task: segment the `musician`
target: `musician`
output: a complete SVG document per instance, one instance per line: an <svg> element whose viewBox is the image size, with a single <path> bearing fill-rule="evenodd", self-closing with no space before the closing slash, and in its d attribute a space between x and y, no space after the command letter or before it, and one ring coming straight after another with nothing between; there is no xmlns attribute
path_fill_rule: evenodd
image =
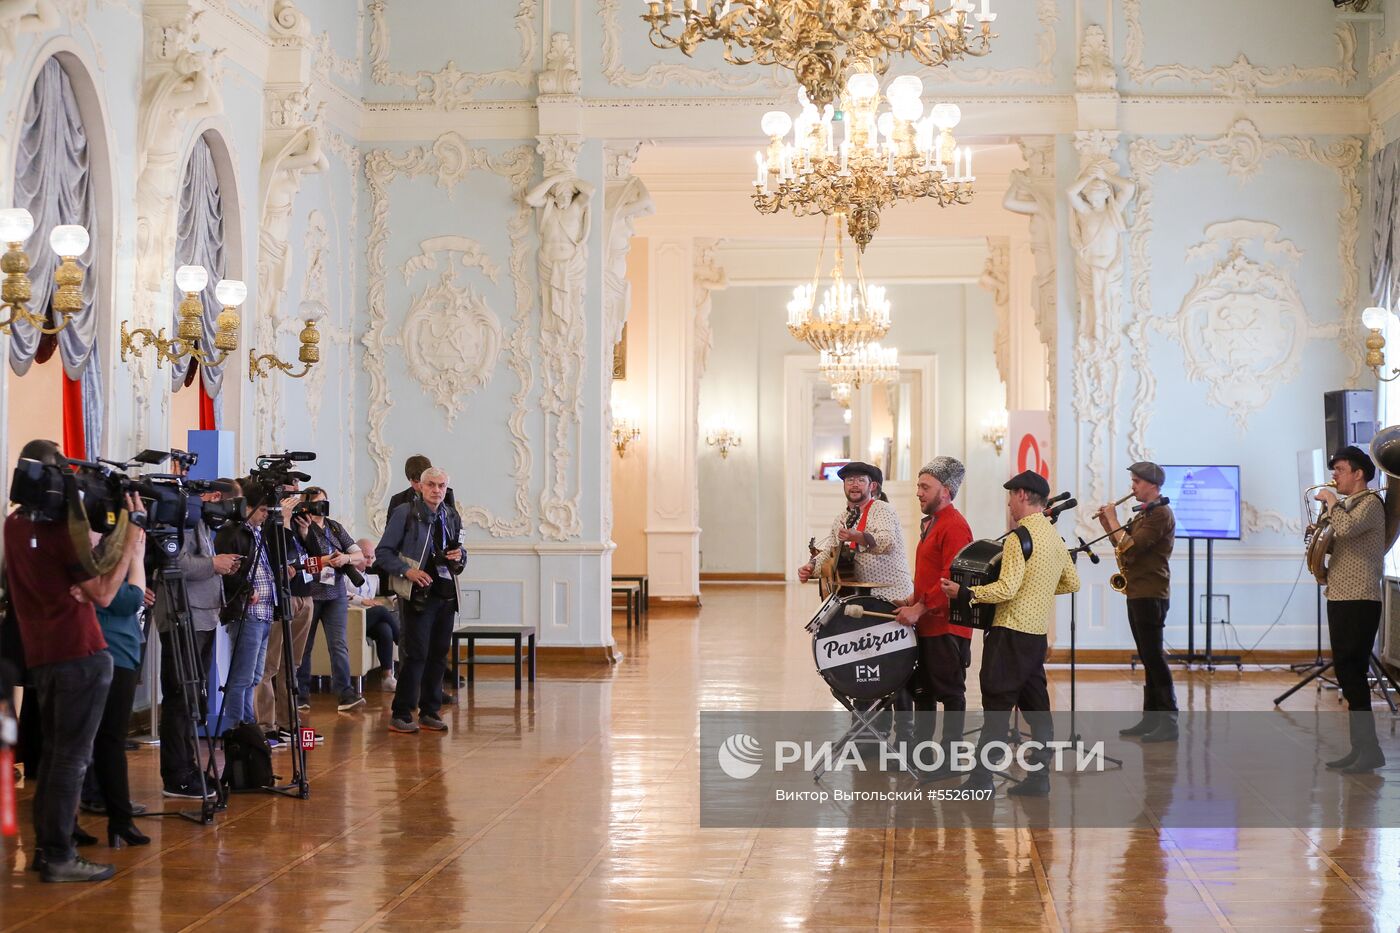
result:
<svg viewBox="0 0 1400 933"><path fill-rule="evenodd" d="M902 602L911 592L913 584L906 560L902 533L895 508L890 504L875 497L875 491L883 482L883 475L877 466L853 460L839 470L848 507L833 523L831 536L812 563L798 569L798 579L805 584L814 574L819 575L831 560L838 560L837 567L844 579L877 584L869 590L872 595L893 602ZM841 569L843 563L848 563L851 569ZM840 595L848 595L853 590L846 590Z"/></svg>
<svg viewBox="0 0 1400 933"><path fill-rule="evenodd" d="M1333 536L1326 586L1328 625L1336 676L1349 709L1350 754L1326 763L1327 767L1352 774L1372 772L1386 763L1378 742L1371 707L1368 670L1381 616L1385 545L1385 507L1379 494L1367 487L1375 475L1375 467L1368 455L1353 445L1335 452L1329 462L1336 489L1321 488L1314 498L1326 505Z"/></svg>
<svg viewBox="0 0 1400 933"><path fill-rule="evenodd" d="M1019 707L1031 728L1033 738L1043 746L1054 738L1045 670L1048 629L1056 595L1078 592L1081 583L1064 544L1043 513L1050 493L1047 479L1028 469L1005 483L1011 518L1030 535L1032 550L1029 559L1024 558L1019 533L1006 536L999 579L995 583L965 588L944 577L939 584L948 599L996 605L993 627L986 633L982 665L979 677L985 715L975 767L960 789L991 790L993 776L981 763L985 743L1006 740L1012 707ZM1049 794L1048 754L1038 755L1041 767L1008 793L1014 795L1043 796Z"/></svg>
<svg viewBox="0 0 1400 933"><path fill-rule="evenodd" d="M953 457L938 456L920 469L916 492L923 516L915 560L914 590L897 612L898 622L915 627L919 652L919 665L915 677L916 742L932 741L938 703L943 703L941 742L945 753L942 768L924 775L927 781L950 776L951 743L961 739L966 710L965 675L971 660L971 628L949 624L948 601L937 581L949 577L954 556L973 540L968 523L953 503L965 475L964 465Z"/></svg>
<svg viewBox="0 0 1400 933"><path fill-rule="evenodd" d="M1130 465L1132 497L1142 506L1126 528L1119 523L1114 505L1106 505L1095 514L1115 547L1119 568L1126 581L1125 593L1129 625L1144 669L1143 716L1136 725L1119 731L1122 736L1139 736L1144 744L1178 740L1177 707L1171 671L1163 652L1163 635L1170 595L1170 557L1174 547L1175 521L1169 505L1157 504L1166 475L1158 464L1146 461Z"/></svg>

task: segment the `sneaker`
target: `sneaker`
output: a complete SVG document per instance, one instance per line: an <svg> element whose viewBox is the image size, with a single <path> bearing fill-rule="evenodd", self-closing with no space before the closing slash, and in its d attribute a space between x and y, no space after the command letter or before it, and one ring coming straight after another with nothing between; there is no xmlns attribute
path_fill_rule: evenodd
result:
<svg viewBox="0 0 1400 933"><path fill-rule="evenodd" d="M396 691L397 685L397 680L393 675L387 674L382 678L381 687L385 692L392 692Z"/></svg>
<svg viewBox="0 0 1400 933"><path fill-rule="evenodd" d="M276 737L283 742L290 743L294 737L290 730L279 727L275 733ZM269 738L270 740L273 734L269 732Z"/></svg>
<svg viewBox="0 0 1400 933"><path fill-rule="evenodd" d="M448 731L448 727L446 723L436 716L420 714L419 719L419 725L423 728L431 731L442 732Z"/></svg>
<svg viewBox="0 0 1400 933"><path fill-rule="evenodd" d="M340 711L348 711L366 703L365 699L361 695L355 694L350 694L341 698L337 708Z"/></svg>
<svg viewBox="0 0 1400 933"><path fill-rule="evenodd" d="M52 883L101 881L111 878L115 872L115 866L110 864L98 864L79 856L68 862L56 863L45 860L41 865L40 872L42 881Z"/></svg>
<svg viewBox="0 0 1400 933"><path fill-rule="evenodd" d="M207 789L202 796L198 780L171 787L164 787L162 792L163 796L168 798L200 800L202 798L212 798L216 795L214 789Z"/></svg>
<svg viewBox="0 0 1400 933"><path fill-rule="evenodd" d="M308 699L299 699L297 707L298 711L303 712L309 711L311 707Z"/></svg>
<svg viewBox="0 0 1400 933"><path fill-rule="evenodd" d="M419 725L409 720L391 718L389 725L389 731L398 733L411 734L419 732Z"/></svg>

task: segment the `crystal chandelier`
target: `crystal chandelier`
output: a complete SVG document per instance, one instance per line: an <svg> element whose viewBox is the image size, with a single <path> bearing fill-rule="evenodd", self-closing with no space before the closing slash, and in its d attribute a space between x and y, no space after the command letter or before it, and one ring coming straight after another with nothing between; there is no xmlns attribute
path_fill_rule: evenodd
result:
<svg viewBox="0 0 1400 933"><path fill-rule="evenodd" d="M788 305L788 330L793 337L819 351L830 351L839 356L884 337L890 328L890 303L882 286L866 285L859 252L856 256L854 283L844 279L843 219L838 215L836 219L837 239L830 283L822 293L818 304L818 290L827 232L825 227L812 282L795 287Z"/></svg>
<svg viewBox="0 0 1400 933"><path fill-rule="evenodd" d="M855 388L868 384L889 382L897 378L899 370L897 348L882 348L879 343L872 343L860 347L849 353L839 354L825 350L821 352L819 367L822 376L833 385L845 384Z"/></svg>
<svg viewBox="0 0 1400 933"><path fill-rule="evenodd" d="M831 398L838 403L840 407L849 411L851 403L852 393L852 386L847 383L835 383L831 385Z"/></svg>
<svg viewBox="0 0 1400 933"><path fill-rule="evenodd" d="M907 55L926 67L934 67L969 56L978 57L989 53L995 15L989 11L989 0L981 0L980 11L971 17L979 26L968 22L974 8L973 0L952 0L942 10L926 0L645 0L647 11L641 17L650 26L649 41L659 49L678 48L689 57L704 40L721 41L726 61L735 64L777 65L791 71L817 107L832 103L857 63L878 75L886 74L893 54Z"/></svg>
<svg viewBox="0 0 1400 933"><path fill-rule="evenodd" d="M953 103L937 103L925 117L921 80L911 74L894 79L885 92L890 109L879 112L882 99L875 75L863 72L850 76L838 113L829 105L821 112L799 91L802 112L795 120L783 111L771 111L762 117L761 128L770 139L766 152L757 152L753 199L757 209L766 215L789 209L797 216L844 214L850 236L863 252L878 228L881 210L900 200L935 199L939 206L970 203L974 193L971 149L958 147L951 130L961 121L961 110ZM839 122L845 128L841 144L836 146L833 124Z"/></svg>

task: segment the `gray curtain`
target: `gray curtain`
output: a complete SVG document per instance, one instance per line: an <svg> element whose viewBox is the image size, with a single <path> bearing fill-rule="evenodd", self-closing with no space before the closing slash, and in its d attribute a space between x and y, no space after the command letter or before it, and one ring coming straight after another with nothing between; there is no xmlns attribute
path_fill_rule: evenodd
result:
<svg viewBox="0 0 1400 933"><path fill-rule="evenodd" d="M186 166L181 193L175 265L200 265L208 272L209 281L201 296L204 307L201 349L213 353L217 316L222 310L215 296L215 287L225 272L222 202L213 157L205 136L200 136L195 142ZM199 371L206 392L217 404L223 377L222 368L200 364ZM185 381L190 365L187 359L172 368L173 387L177 392ZM172 334L178 326L178 305L184 296L176 289Z"/></svg>
<svg viewBox="0 0 1400 933"><path fill-rule="evenodd" d="M1400 295L1400 142L1389 144L1372 156L1370 165L1372 192L1372 298L1374 304L1397 310L1394 302Z"/></svg>
<svg viewBox="0 0 1400 933"><path fill-rule="evenodd" d="M67 76L56 57L44 64L30 96L18 139L14 204L29 210L35 221L35 230L26 247L31 263L32 298L30 311L48 311L54 288L53 275L59 260L47 244L51 230L59 224L80 224L88 230L93 242L86 255L76 260L84 269L84 308L56 338L62 365L69 379L82 379L86 444L89 457L100 455L104 403L97 340L97 271L94 259L97 247L96 206L89 163L87 139L78 106ZM36 329L22 322L13 324L10 345L10 367L21 376L29 370L42 338Z"/></svg>

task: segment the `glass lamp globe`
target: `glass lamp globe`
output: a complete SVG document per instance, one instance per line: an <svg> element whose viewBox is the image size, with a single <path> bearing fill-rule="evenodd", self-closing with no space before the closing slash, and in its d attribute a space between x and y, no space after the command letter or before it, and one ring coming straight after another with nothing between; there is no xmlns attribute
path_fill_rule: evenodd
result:
<svg viewBox="0 0 1400 933"><path fill-rule="evenodd" d="M854 100L868 100L874 98L878 93L879 88L878 81L873 74L866 73L856 73L849 77L847 83L847 91Z"/></svg>
<svg viewBox="0 0 1400 933"><path fill-rule="evenodd" d="M322 320L326 315L326 307L319 302L311 301L304 301L299 304L298 317L305 322L310 323Z"/></svg>
<svg viewBox="0 0 1400 933"><path fill-rule="evenodd" d="M30 212L22 208L0 209L0 241L6 244L13 243L23 243L32 235L34 227L34 221Z"/></svg>
<svg viewBox="0 0 1400 933"><path fill-rule="evenodd" d="M894 114L887 112L881 114L877 121L877 128L881 135L888 140L893 134Z"/></svg>
<svg viewBox="0 0 1400 933"><path fill-rule="evenodd" d="M197 293L203 291L208 282L208 273L202 266L192 265L183 265L176 270L175 277L177 288L184 293Z"/></svg>
<svg viewBox="0 0 1400 933"><path fill-rule="evenodd" d="M916 96L899 98L893 102L892 109L896 118L905 122L915 122L923 115L923 102Z"/></svg>
<svg viewBox="0 0 1400 933"><path fill-rule="evenodd" d="M904 75L895 79L888 87L886 93L887 98L893 101L912 98L917 99L921 96L923 89L923 81L915 75Z"/></svg>
<svg viewBox="0 0 1400 933"><path fill-rule="evenodd" d="M1362 314L1362 321L1365 327L1372 330L1380 330L1385 328L1390 318L1390 311L1383 307L1373 306L1365 309Z"/></svg>
<svg viewBox="0 0 1400 933"><path fill-rule="evenodd" d="M765 113L761 121L761 128L764 134L770 137L784 137L792 126L792 118L785 112L776 110Z"/></svg>
<svg viewBox="0 0 1400 933"><path fill-rule="evenodd" d="M222 307L240 307L246 299L248 290L246 285L243 281L237 280L223 279L216 284L215 291L216 300Z"/></svg>
<svg viewBox="0 0 1400 933"><path fill-rule="evenodd" d="M90 241L89 234L82 225L59 225L54 227L50 234L49 243L54 253L61 257L77 257L82 255L87 251Z"/></svg>
<svg viewBox="0 0 1400 933"><path fill-rule="evenodd" d="M931 114L934 123L942 130L949 130L957 126L961 119L961 110L956 104L946 103L940 103L933 108Z"/></svg>

